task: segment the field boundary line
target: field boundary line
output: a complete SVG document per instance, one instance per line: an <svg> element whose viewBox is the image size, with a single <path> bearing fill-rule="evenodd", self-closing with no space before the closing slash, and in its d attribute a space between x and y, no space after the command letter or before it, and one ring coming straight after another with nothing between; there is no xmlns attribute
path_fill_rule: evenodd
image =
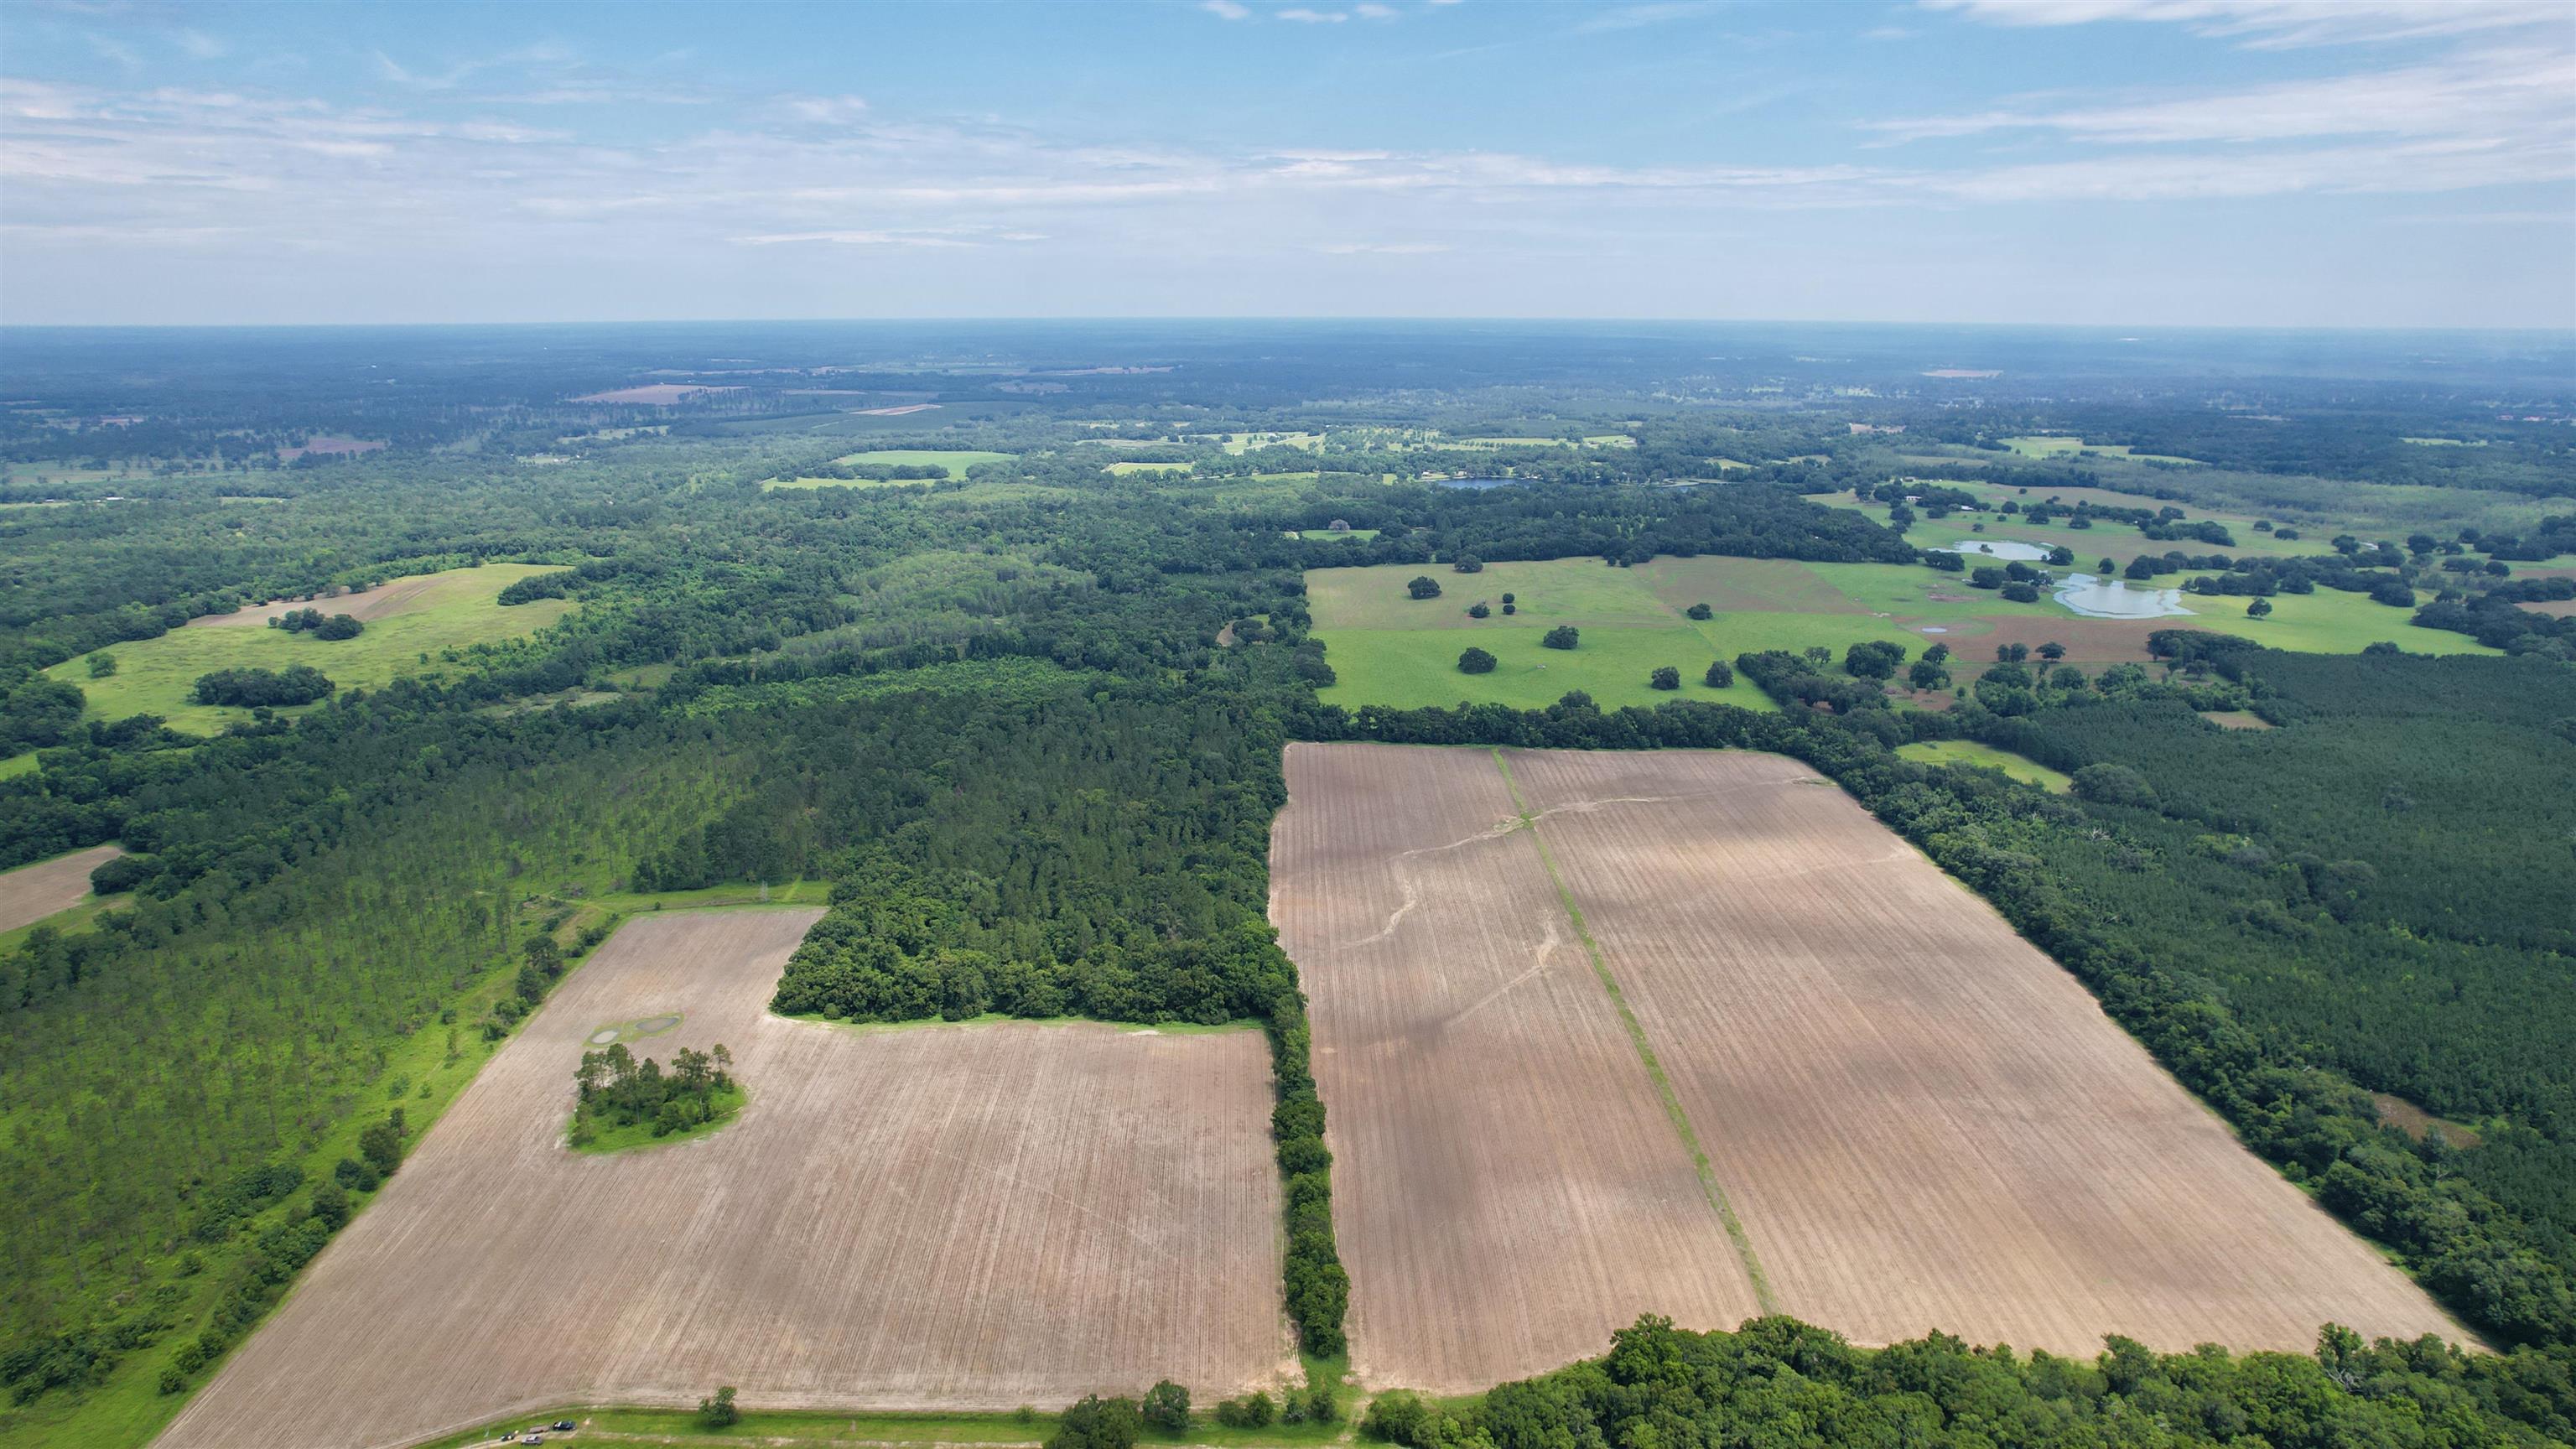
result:
<svg viewBox="0 0 2576 1449"><path fill-rule="evenodd" d="M1528 831L1561 905L1583 947L1596 978L1615 1007L1633 1047L1655 1087L1666 1116L1689 1153L1705 1200L1718 1216L1756 1295L1757 1304L1765 1315L1782 1312L1748 1234L1730 1202L1668 1076L1576 904L1539 827L1539 819L1521 793L1499 746L1489 749L1513 802L1519 825Z"/></svg>

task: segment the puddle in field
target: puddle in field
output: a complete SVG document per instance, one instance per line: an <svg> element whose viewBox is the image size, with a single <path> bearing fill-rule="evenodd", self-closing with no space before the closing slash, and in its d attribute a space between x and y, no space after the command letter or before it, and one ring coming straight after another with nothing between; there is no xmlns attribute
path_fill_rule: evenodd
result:
<svg viewBox="0 0 2576 1449"><path fill-rule="evenodd" d="M2189 616L2194 612L2181 605L2182 591L2177 588L2140 587L2121 580L2107 579L2084 573L2069 573L2057 584L2054 597L2073 612L2088 617L2114 619L2142 619L2175 616Z"/></svg>

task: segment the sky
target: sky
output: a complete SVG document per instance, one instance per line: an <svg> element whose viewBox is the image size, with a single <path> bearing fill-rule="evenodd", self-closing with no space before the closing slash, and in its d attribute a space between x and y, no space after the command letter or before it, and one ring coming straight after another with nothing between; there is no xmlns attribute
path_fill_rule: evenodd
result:
<svg viewBox="0 0 2576 1449"><path fill-rule="evenodd" d="M1631 4L1544 0L950 0L946 3L162 3L151 0L0 0L0 324L378 323L893 317L1601 317L2179 326L2576 327L2576 0L1669 0Z"/></svg>

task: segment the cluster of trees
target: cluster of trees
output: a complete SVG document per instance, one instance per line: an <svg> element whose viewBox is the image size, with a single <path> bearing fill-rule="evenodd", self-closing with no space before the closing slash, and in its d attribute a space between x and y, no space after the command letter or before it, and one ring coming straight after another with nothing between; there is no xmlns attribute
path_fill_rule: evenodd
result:
<svg viewBox="0 0 2576 1449"><path fill-rule="evenodd" d="M591 1142L601 1131L648 1125L656 1138L722 1119L739 1105L742 1092L731 1074L732 1054L719 1042L708 1053L682 1047L667 1074L653 1057L639 1061L623 1043L613 1043L601 1051L585 1051L575 1074L578 1104L569 1136L576 1147Z"/></svg>
<svg viewBox="0 0 2576 1449"><path fill-rule="evenodd" d="M271 617L267 625L292 633L310 632L316 640L337 641L358 637L363 631L363 623L349 613L339 613L326 616L317 609L310 606Z"/></svg>
<svg viewBox="0 0 2576 1449"><path fill-rule="evenodd" d="M338 686L311 665L295 664L281 671L245 666L212 671L199 677L194 684L191 698L200 705L255 707L292 707L311 703L330 695Z"/></svg>
<svg viewBox="0 0 2576 1449"><path fill-rule="evenodd" d="M2326 1324L2314 1355L2267 1352L2237 1355L2217 1346L2164 1355L2117 1335L2092 1360L1974 1345L1940 1334L1875 1350L1856 1348L1834 1333L1780 1315L1750 1320L1734 1332L1693 1333L1649 1315L1613 1335L1608 1353L1459 1403L1394 1391L1376 1397L1360 1426L1365 1437L1411 1449L1542 1449L1570 1445L1904 1445L1935 1449L2060 1449L2113 1444L2149 1449L2255 1444L2320 1449L2362 1445L2540 1446L2564 1441L2571 1428L2562 1384L2531 1378L2535 1364L2462 1353L2435 1340L2366 1342L2346 1328Z"/></svg>

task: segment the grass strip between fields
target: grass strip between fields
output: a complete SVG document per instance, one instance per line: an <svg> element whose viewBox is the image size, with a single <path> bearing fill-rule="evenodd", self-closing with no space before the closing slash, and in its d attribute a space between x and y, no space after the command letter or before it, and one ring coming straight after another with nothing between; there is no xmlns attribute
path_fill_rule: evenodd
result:
<svg viewBox="0 0 2576 1449"><path fill-rule="evenodd" d="M1705 1199L1719 1217L1765 1314L1781 1311L1748 1234L1731 1205L1667 1075L1574 900L1526 799L1522 795L1499 746L1490 752L1512 798L1520 826L1528 830L1543 865L1596 976L1616 1010L1634 1048L1656 1088L1666 1115L1690 1154Z"/></svg>

